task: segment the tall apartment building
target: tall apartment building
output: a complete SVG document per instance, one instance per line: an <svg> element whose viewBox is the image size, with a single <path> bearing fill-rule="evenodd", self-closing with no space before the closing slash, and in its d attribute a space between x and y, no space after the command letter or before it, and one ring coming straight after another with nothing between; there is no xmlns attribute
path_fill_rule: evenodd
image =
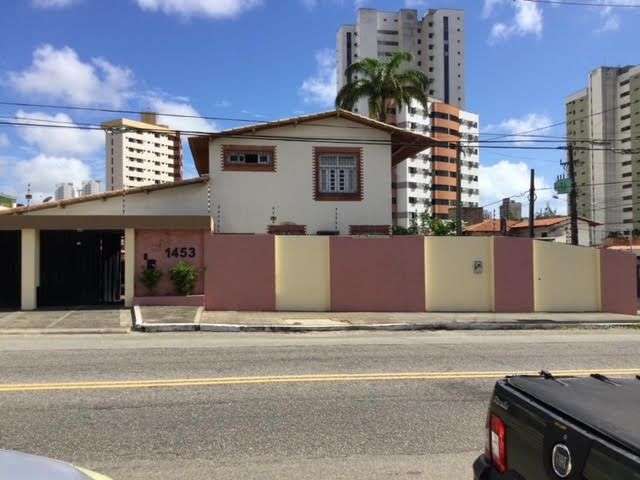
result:
<svg viewBox="0 0 640 480"><path fill-rule="evenodd" d="M153 113L143 113L140 121L121 119L103 123L102 127L106 129L106 190L113 190L124 189L148 185L173 182L182 179L183 172L182 153L180 135L171 130L166 126L157 124L157 115Z"/></svg>
<svg viewBox="0 0 640 480"><path fill-rule="evenodd" d="M421 70L433 81L429 88L428 95L456 107L465 108L464 71L464 12L460 10L441 9L429 10L424 17L420 17L416 9L402 9L396 13L363 8L358 10L356 25L343 25L339 30L337 36L337 47L338 89L348 82L345 71L351 64L365 58L382 58L387 57L398 51L405 51L413 54L413 63L410 68ZM368 115L367 101L361 101L356 108L359 113Z"/></svg>
<svg viewBox="0 0 640 480"><path fill-rule="evenodd" d="M504 199L502 204L500 204L499 210L500 218L504 218L508 220L522 220L522 203L511 199L507 199L506 202Z"/></svg>
<svg viewBox="0 0 640 480"><path fill-rule="evenodd" d="M611 233L629 234L632 230L640 228L640 66L600 67L589 73L588 87L566 98L567 137L576 148L574 152L576 178L578 215L603 224L598 240ZM595 146L591 141L604 141L608 143Z"/></svg>
<svg viewBox="0 0 640 480"><path fill-rule="evenodd" d="M394 167L393 178L393 207L394 225L409 227L424 212L439 218L450 218L450 208L456 206L457 187L456 168L457 159L456 144L450 144L425 150L413 158L409 158ZM461 147L461 198L463 207L477 207L479 203L478 174L479 168L479 152L477 144L479 134L478 115L432 99L429 102L427 111L415 104L396 115L396 124L402 128L427 134L443 142L454 142L460 140L469 145Z"/></svg>
<svg viewBox="0 0 640 480"><path fill-rule="evenodd" d="M98 194L102 192L102 185L100 181L92 180L83 182L79 192L79 196L84 196Z"/></svg>
<svg viewBox="0 0 640 480"><path fill-rule="evenodd" d="M58 201L77 197L77 192L74 184L69 182L70 183L61 183L57 184L54 194L54 200Z"/></svg>
<svg viewBox="0 0 640 480"><path fill-rule="evenodd" d="M441 9L429 10L422 18L415 9L402 9L397 12L388 12L371 9L359 9L356 25L343 25L337 33L337 67L338 89L349 81L345 72L351 64L365 58L383 59L398 51L407 51L413 55L413 63L408 67L420 70L432 80L427 94L430 98L427 110L416 104L402 106L388 121L401 127L425 133L445 142L458 140L478 142L478 115L465 111L464 68L464 12L460 10ZM393 174L393 203L395 225L407 227L424 212L443 218L449 217L449 208L456 205L456 151L454 143L446 147L430 149L395 166ZM478 207L479 199L478 183L479 155L477 146L464 147L461 154L462 192L463 207ZM367 99L362 99L353 110L368 116Z"/></svg>

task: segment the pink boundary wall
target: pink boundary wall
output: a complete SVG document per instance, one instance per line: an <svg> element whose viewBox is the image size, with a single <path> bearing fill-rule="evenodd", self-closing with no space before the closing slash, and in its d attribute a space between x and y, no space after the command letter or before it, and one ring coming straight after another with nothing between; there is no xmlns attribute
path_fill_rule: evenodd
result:
<svg viewBox="0 0 640 480"><path fill-rule="evenodd" d="M333 311L380 311L413 312L425 311L424 237L388 237L374 238L330 237L331 304Z"/></svg>
<svg viewBox="0 0 640 480"><path fill-rule="evenodd" d="M528 238L512 238L495 236L494 241L494 272L495 294L495 313L526 313L534 311L533 240Z"/></svg>
<svg viewBox="0 0 640 480"><path fill-rule="evenodd" d="M600 253L601 271L602 312L636 315L638 308L636 296L636 284L637 280L636 265L636 257L633 253L614 251L605 249L601 249Z"/></svg>
<svg viewBox="0 0 640 480"><path fill-rule="evenodd" d="M270 311L274 311L276 303L275 290L275 237L271 235L232 235L213 234L205 236L205 306L207 310Z"/></svg>

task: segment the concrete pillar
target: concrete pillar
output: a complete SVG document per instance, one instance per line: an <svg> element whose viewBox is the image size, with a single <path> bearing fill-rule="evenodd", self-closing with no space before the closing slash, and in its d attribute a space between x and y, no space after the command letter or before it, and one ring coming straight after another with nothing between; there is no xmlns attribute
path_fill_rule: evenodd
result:
<svg viewBox="0 0 640 480"><path fill-rule="evenodd" d="M125 306L129 307L133 306L133 301L135 289L135 228L125 228L124 255L124 264L125 274L124 278L125 286Z"/></svg>
<svg viewBox="0 0 640 480"><path fill-rule="evenodd" d="M33 310L37 308L37 289L39 281L39 258L40 254L39 235L39 231L35 229L21 229L21 310Z"/></svg>

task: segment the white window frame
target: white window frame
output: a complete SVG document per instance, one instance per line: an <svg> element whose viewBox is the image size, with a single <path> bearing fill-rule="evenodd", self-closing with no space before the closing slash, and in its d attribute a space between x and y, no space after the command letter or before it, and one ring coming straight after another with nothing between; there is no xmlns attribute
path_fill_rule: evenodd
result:
<svg viewBox="0 0 640 480"><path fill-rule="evenodd" d="M318 190L320 194L354 194L358 192L359 185L358 172L358 156L354 154L348 154L340 153L332 154L328 153L318 155L318 167L319 181Z"/></svg>

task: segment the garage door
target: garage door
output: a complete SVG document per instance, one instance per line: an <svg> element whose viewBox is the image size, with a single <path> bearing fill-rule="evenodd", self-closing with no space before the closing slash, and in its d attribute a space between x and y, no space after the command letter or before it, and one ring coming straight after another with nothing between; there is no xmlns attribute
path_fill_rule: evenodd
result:
<svg viewBox="0 0 640 480"><path fill-rule="evenodd" d="M21 269L21 242L20 231L0 231L0 256L2 259L2 267L0 271L0 308L4 309L20 307Z"/></svg>
<svg viewBox="0 0 640 480"><path fill-rule="evenodd" d="M122 271L122 231L40 231L40 284L38 290L38 305L43 307L64 306L105 305L121 303Z"/></svg>

